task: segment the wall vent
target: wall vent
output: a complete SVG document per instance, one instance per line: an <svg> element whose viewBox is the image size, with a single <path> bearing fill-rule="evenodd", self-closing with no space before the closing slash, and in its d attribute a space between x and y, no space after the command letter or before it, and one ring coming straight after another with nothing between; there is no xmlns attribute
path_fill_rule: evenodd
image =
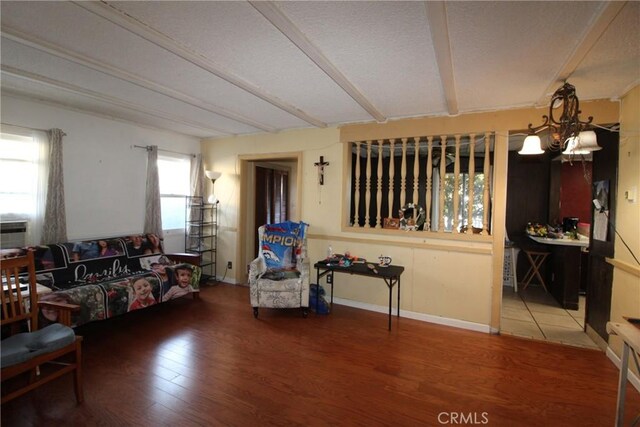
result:
<svg viewBox="0 0 640 427"><path fill-rule="evenodd" d="M0 248L4 249L11 248L23 248L26 244L27 220L19 220L17 221L6 221L0 222Z"/></svg>

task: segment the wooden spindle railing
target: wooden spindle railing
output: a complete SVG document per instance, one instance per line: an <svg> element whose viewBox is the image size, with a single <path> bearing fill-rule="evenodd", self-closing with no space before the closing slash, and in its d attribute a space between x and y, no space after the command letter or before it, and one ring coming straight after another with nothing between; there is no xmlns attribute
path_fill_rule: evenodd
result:
<svg viewBox="0 0 640 427"><path fill-rule="evenodd" d="M431 231L431 212L432 182L432 178L433 170L431 166L432 163L433 136L428 136L427 141L428 146L427 147L428 151L427 156L427 171L426 194L426 227L423 229L426 231Z"/></svg>
<svg viewBox="0 0 640 427"><path fill-rule="evenodd" d="M468 199L467 225L466 229L468 234L473 234L473 214L474 202L475 180L475 134L471 134L469 137L469 149L468 182L469 180Z"/></svg>
<svg viewBox="0 0 640 427"><path fill-rule="evenodd" d="M355 196L354 194L355 210L354 221L353 223L355 227L359 227L359 212L360 190L360 175L361 177L360 168L360 142L356 142L356 154L355 177Z"/></svg>
<svg viewBox="0 0 640 427"><path fill-rule="evenodd" d="M381 215L382 193L382 184L383 162L382 164L383 156L383 140L378 140L378 156L377 179L377 192L376 196L377 208L376 224L375 228L381 228Z"/></svg>
<svg viewBox="0 0 640 427"><path fill-rule="evenodd" d="M460 184L460 135L456 133L455 138L455 149L454 172L453 204L452 232L457 233L459 232L458 222L458 218L460 201L460 194L459 190Z"/></svg>
<svg viewBox="0 0 640 427"><path fill-rule="evenodd" d="M446 165L446 148L447 142L446 140L447 136L442 134L440 147L441 149L440 166L439 189L439 195L438 230L436 230L440 233L444 233L445 223L444 211L445 195L445 187Z"/></svg>
<svg viewBox="0 0 640 427"><path fill-rule="evenodd" d="M364 227L369 229L370 225L370 209L371 187L371 141L366 141L367 148L366 177L365 186L365 223Z"/></svg>
<svg viewBox="0 0 640 427"><path fill-rule="evenodd" d="M398 211L393 207L397 196L401 209L409 202L417 206L424 205L425 222L421 229L425 232L452 233L457 234L463 232L472 237L474 219L482 235L490 235L490 219L491 145L492 132L486 132L483 139L484 153L481 189L476 189L476 152L477 134L454 134L451 142L446 141L450 135L405 137L352 142L352 147L355 157L352 170L355 176L352 198L353 215L352 222L354 228L382 228L387 217L398 218ZM438 155L440 159L438 166L439 180L434 184L433 163ZM399 191L396 192L395 160L400 162ZM482 206L478 207L475 202L477 191L481 191ZM462 170L463 156L468 156L468 166ZM447 167L447 154L455 160ZM413 220L417 219L419 209L413 209ZM360 203L364 199L364 214L362 219ZM388 182L388 190L383 191L383 184ZM375 208L371 202L371 196L375 197ZM383 199L387 200L387 206L383 206ZM362 181L364 181L364 195L362 191ZM384 159L388 152L389 162ZM444 229L450 225L452 230ZM382 179L388 175L388 181ZM468 200L463 202L463 195ZM363 168L362 161L366 162Z"/></svg>
<svg viewBox="0 0 640 427"><path fill-rule="evenodd" d="M400 196L400 206L404 206L406 202L406 183L407 165L407 161L406 157L407 153L407 138L402 138L402 153L401 172L401 176L400 189L401 187Z"/></svg>
<svg viewBox="0 0 640 427"><path fill-rule="evenodd" d="M389 168L389 184L388 203L389 217L395 217L393 208L394 198L394 187L395 161L394 163L395 155L395 140L391 139L389 143L390 145Z"/></svg>
<svg viewBox="0 0 640 427"><path fill-rule="evenodd" d="M491 133L487 132L485 135L484 144L485 148L484 153L484 176L483 213L483 227L482 234L489 235L488 223L489 225L489 206L490 194L489 190L490 182L489 178L490 172L490 143Z"/></svg>

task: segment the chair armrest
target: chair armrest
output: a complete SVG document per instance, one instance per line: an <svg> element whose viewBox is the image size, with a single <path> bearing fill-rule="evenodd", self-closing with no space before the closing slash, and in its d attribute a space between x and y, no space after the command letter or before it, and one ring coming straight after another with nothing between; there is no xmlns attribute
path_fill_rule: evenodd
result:
<svg viewBox="0 0 640 427"><path fill-rule="evenodd" d="M165 254L166 257L175 262L182 263L188 263L194 265L200 266L201 262L200 254L186 253L174 253L172 254Z"/></svg>
<svg viewBox="0 0 640 427"><path fill-rule="evenodd" d="M303 287L307 288L309 287L310 279L310 263L308 259L303 259L305 260L298 260L296 269L300 272Z"/></svg>
<svg viewBox="0 0 640 427"><path fill-rule="evenodd" d="M44 307L54 311L58 311L58 322L66 326L71 326L71 312L75 312L80 310L81 306L74 304L70 304L59 302L38 301L38 307L40 308Z"/></svg>
<svg viewBox="0 0 640 427"><path fill-rule="evenodd" d="M263 275L266 271L266 263L262 257L258 257L252 261L249 266L249 284L253 283Z"/></svg>

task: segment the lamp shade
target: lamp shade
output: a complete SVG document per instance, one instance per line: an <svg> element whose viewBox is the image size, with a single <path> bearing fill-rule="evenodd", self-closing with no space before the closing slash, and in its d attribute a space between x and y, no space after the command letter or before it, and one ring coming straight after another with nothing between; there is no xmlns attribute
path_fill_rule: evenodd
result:
<svg viewBox="0 0 640 427"><path fill-rule="evenodd" d="M567 139L566 142L566 147L562 154L565 155L581 155L588 154L589 152L581 148L579 144L579 136L577 137L574 136Z"/></svg>
<svg viewBox="0 0 640 427"><path fill-rule="evenodd" d="M597 151L603 149L597 144L597 140L596 133L593 130L580 132L579 137L580 141L579 142L580 148L588 152Z"/></svg>
<svg viewBox="0 0 640 427"><path fill-rule="evenodd" d="M565 151L564 149L563 154L568 155L583 155L602 149L597 143L596 135L594 131L584 131L579 133L578 137L571 137L566 140L567 145Z"/></svg>
<svg viewBox="0 0 640 427"><path fill-rule="evenodd" d="M541 142L540 138L536 135L528 135L524 140L522 149L518 153L522 155L536 155L544 153L541 147Z"/></svg>
<svg viewBox="0 0 640 427"><path fill-rule="evenodd" d="M214 181L219 178L220 178L221 174L221 172L206 170L205 173L206 177Z"/></svg>

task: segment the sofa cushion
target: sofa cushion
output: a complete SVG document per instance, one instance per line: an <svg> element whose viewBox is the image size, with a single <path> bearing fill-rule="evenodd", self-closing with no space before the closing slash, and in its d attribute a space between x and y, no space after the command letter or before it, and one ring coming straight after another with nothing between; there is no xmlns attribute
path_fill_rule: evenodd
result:
<svg viewBox="0 0 640 427"><path fill-rule="evenodd" d="M34 332L30 333L22 333L14 335L2 341L1 346L1 367L3 368L27 361L42 354L48 353L64 347L74 342L75 338L75 334L72 328L56 323Z"/></svg>

